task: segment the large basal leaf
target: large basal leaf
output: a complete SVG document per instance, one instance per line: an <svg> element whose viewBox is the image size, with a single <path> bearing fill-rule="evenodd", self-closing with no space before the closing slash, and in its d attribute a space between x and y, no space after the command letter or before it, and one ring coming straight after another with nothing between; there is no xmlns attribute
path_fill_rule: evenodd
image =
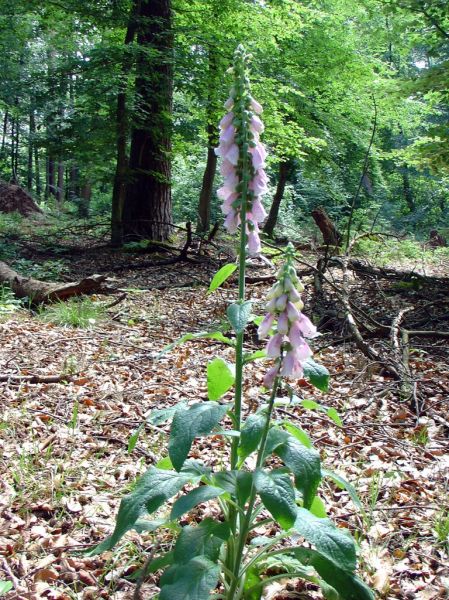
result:
<svg viewBox="0 0 449 600"><path fill-rule="evenodd" d="M193 474L158 469L152 466L139 480L134 490L122 499L116 521L116 525L112 535L88 552L90 556L95 555L111 549L123 536L126 532L134 527L139 517L146 513L152 513L178 492L185 484L194 480Z"/></svg>
<svg viewBox="0 0 449 600"><path fill-rule="evenodd" d="M207 382L208 396L209 400L215 401L219 399L234 385L235 379L235 369L228 363L220 358L216 358L207 364Z"/></svg>
<svg viewBox="0 0 449 600"><path fill-rule="evenodd" d="M313 359L309 358L303 364L304 376L316 387L320 390L325 392L328 391L329 379L330 375L328 370L322 365L315 362Z"/></svg>
<svg viewBox="0 0 449 600"><path fill-rule="evenodd" d="M238 452L240 458L242 462L253 452L257 449L262 436L266 421L266 416L259 414L250 414L246 420L241 430L240 441Z"/></svg>
<svg viewBox="0 0 449 600"><path fill-rule="evenodd" d="M328 519L323 519L316 517L307 510L303 508L297 508L297 516L293 528L297 532L309 542L313 544L318 552L320 554L339 568L346 572L353 573L356 567L356 551L353 539L347 534L338 528Z"/></svg>
<svg viewBox="0 0 449 600"><path fill-rule="evenodd" d="M229 538L230 532L229 523L216 521L210 518L205 518L199 525L193 526L187 526L183 528L176 543L174 557L175 563L186 563L195 556L204 556L215 563L218 560L220 549L223 543Z"/></svg>
<svg viewBox="0 0 449 600"><path fill-rule="evenodd" d="M292 472L295 478L295 486L302 493L305 508L309 508L316 494L317 489L321 479L321 470L320 457L318 452L311 448L307 448L299 442L294 437L289 436L286 442L276 448L275 452Z"/></svg>
<svg viewBox="0 0 449 600"><path fill-rule="evenodd" d="M184 564L176 564L169 568L163 575L160 581L160 587L159 600L209 600L211 591L216 587L220 571L220 567L209 559L203 556L197 556Z"/></svg>
<svg viewBox="0 0 449 600"><path fill-rule="evenodd" d="M285 529L289 529L295 521L297 509L294 489L288 474L277 471L273 471L269 472L261 469L257 469L254 474L254 485L263 503L276 521Z"/></svg>
<svg viewBox="0 0 449 600"><path fill-rule="evenodd" d="M335 563L328 560L314 550L306 548L296 548L292 550L294 555L302 564L312 566L323 580L338 593L338 597L342 600L374 600L374 595L364 582L354 575L336 567Z"/></svg>
<svg viewBox="0 0 449 600"><path fill-rule="evenodd" d="M170 519L172 520L177 519L184 514L189 511L197 505L215 498L226 492L221 488L205 485L203 485L182 496L176 500L172 508Z"/></svg>
<svg viewBox="0 0 449 600"><path fill-rule="evenodd" d="M208 291L210 293L214 291L220 287L235 271L237 269L237 265L234 263L228 263L219 269L215 274L210 284Z"/></svg>
<svg viewBox="0 0 449 600"><path fill-rule="evenodd" d="M176 412L172 422L168 447L170 458L175 469L180 471L189 452L195 437L209 434L220 421L227 412L228 406L216 403L203 402L195 404L187 408L183 407Z"/></svg>
<svg viewBox="0 0 449 600"><path fill-rule="evenodd" d="M227 312L228 319L234 331L238 334L243 332L250 318L252 305L251 301L247 301L242 303L236 303L232 304L228 307Z"/></svg>

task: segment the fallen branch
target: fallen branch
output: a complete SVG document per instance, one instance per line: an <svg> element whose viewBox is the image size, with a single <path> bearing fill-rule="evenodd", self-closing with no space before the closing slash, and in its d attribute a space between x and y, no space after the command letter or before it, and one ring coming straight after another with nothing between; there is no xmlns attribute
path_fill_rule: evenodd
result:
<svg viewBox="0 0 449 600"><path fill-rule="evenodd" d="M70 297L85 294L100 293L104 293L110 290L103 285L107 278L106 275L94 275L75 282L63 283L59 282L55 283L42 281L28 277L24 277L12 269L5 263L0 261L0 283L7 283L17 298L23 298L28 297L35 304L57 300L64 300Z"/></svg>
<svg viewBox="0 0 449 600"><path fill-rule="evenodd" d="M9 375L0 375L0 382L5 382L13 384L27 383L32 384L47 383L45 384L62 383L68 383L73 380L73 377L68 375L43 376L35 375L15 375L11 374Z"/></svg>

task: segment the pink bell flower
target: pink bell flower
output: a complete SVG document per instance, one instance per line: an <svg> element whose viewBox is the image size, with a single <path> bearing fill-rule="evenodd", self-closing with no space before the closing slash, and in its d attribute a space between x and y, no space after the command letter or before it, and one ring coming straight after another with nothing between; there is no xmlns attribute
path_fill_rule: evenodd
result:
<svg viewBox="0 0 449 600"><path fill-rule="evenodd" d="M280 334L276 334L271 337L268 343L267 348L267 356L271 358L276 358L280 356L281 351L281 347L283 340L284 336Z"/></svg>
<svg viewBox="0 0 449 600"><path fill-rule="evenodd" d="M263 109L261 105L253 98L251 98L251 103L250 105L253 111L257 114L261 114L263 111Z"/></svg>
<svg viewBox="0 0 449 600"><path fill-rule="evenodd" d="M258 335L259 339L263 339L266 338L273 325L274 321L274 315L269 313L268 313L260 324L258 328Z"/></svg>
<svg viewBox="0 0 449 600"><path fill-rule="evenodd" d="M292 321L299 319L301 315L299 311L296 307L292 302L287 302L286 307L289 320Z"/></svg>
<svg viewBox="0 0 449 600"><path fill-rule="evenodd" d="M256 115L251 116L250 128L253 133L262 133L264 130L264 125L260 118Z"/></svg>
<svg viewBox="0 0 449 600"><path fill-rule="evenodd" d="M299 319L298 324L303 336L307 338L313 338L318 335L317 328L313 324L308 317L303 314L301 314Z"/></svg>
<svg viewBox="0 0 449 600"><path fill-rule="evenodd" d="M270 368L265 375L263 382L264 387L268 389L272 388L272 387L277 376L279 372L279 366L277 363L276 365Z"/></svg>
<svg viewBox="0 0 449 600"><path fill-rule="evenodd" d="M253 217L256 222L261 223L267 217L267 213L261 202L259 198L255 198L252 205L252 213Z"/></svg>
<svg viewBox="0 0 449 600"><path fill-rule="evenodd" d="M229 161L232 165L236 166L238 164L239 156L239 150L238 146L234 143L229 148L226 152L226 154L222 157Z"/></svg>
<svg viewBox="0 0 449 600"><path fill-rule="evenodd" d="M279 316L277 324L277 332L281 334L286 335L289 331L289 323L288 318L285 312L282 312Z"/></svg>
<svg viewBox="0 0 449 600"><path fill-rule="evenodd" d="M224 115L219 124L220 128L224 130L233 122L234 117L234 113L232 112L228 112L228 113Z"/></svg>
<svg viewBox="0 0 449 600"><path fill-rule="evenodd" d="M254 229L249 231L248 236L248 253L251 255L256 255L260 253L262 248L261 249L261 244L259 236L258 230Z"/></svg>
<svg viewBox="0 0 449 600"><path fill-rule="evenodd" d="M294 351L289 351L283 359L282 364L281 375L289 377L298 378L302 377L303 373L303 369L300 361L298 357Z"/></svg>

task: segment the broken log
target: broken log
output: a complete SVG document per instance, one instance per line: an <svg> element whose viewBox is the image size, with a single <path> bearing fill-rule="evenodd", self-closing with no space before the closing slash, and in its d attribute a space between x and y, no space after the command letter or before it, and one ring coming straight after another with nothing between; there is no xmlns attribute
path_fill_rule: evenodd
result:
<svg viewBox="0 0 449 600"><path fill-rule="evenodd" d="M107 278L106 275L99 275L95 274L78 281L65 283L61 282L47 282L28 277L24 277L12 269L5 263L0 261L0 284L8 284L17 298L30 298L31 302L35 304L57 300L64 300L70 297L79 295L105 292L109 290L103 285Z"/></svg>

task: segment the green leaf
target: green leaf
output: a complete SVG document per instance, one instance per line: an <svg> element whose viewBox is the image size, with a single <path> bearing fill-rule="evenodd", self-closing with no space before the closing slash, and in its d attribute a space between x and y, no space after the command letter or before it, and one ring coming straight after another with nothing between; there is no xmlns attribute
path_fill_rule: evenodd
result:
<svg viewBox="0 0 449 600"><path fill-rule="evenodd" d="M286 441L275 449L275 453L282 459L284 463L292 472L295 478L295 486L302 493L305 508L309 508L316 494L317 489L321 479L321 466L319 453L315 449L305 447L292 436L289 436Z"/></svg>
<svg viewBox="0 0 449 600"><path fill-rule="evenodd" d="M167 470L172 470L173 468L172 462L168 456L162 458L157 462L155 466L160 469Z"/></svg>
<svg viewBox="0 0 449 600"><path fill-rule="evenodd" d="M324 392L328 391L329 381L330 375L328 370L322 365L316 363L313 359L309 358L303 365L304 375L312 384L320 390Z"/></svg>
<svg viewBox="0 0 449 600"><path fill-rule="evenodd" d="M243 355L243 364L247 364L256 360L266 358L267 354L266 355L266 350L257 350L255 352Z"/></svg>
<svg viewBox="0 0 449 600"><path fill-rule="evenodd" d="M208 291L210 293L214 291L220 287L235 271L237 269L237 265L234 263L228 263L219 269L213 278L210 284Z"/></svg>
<svg viewBox="0 0 449 600"><path fill-rule="evenodd" d="M239 505L244 505L250 496L253 478L253 474L251 472L240 470L234 470L230 471L223 471L215 473L213 479L213 483L217 486L230 493L233 497L237 498Z"/></svg>
<svg viewBox="0 0 449 600"><path fill-rule="evenodd" d="M13 588L13 586L12 582L8 581L0 581L0 595L6 594L8 592Z"/></svg>
<svg viewBox="0 0 449 600"><path fill-rule="evenodd" d="M317 402L312 400L306 399L302 399L301 398L300 403L304 408L311 410L315 410L320 409L320 404Z"/></svg>
<svg viewBox="0 0 449 600"><path fill-rule="evenodd" d="M313 446L312 442L309 437L307 433L301 428L289 422L283 422L283 427L294 437L302 444L308 448L312 448Z"/></svg>
<svg viewBox="0 0 449 600"><path fill-rule="evenodd" d="M266 416L259 414L251 414L246 420L241 430L240 443L238 449L239 456L242 462L253 452L256 450L260 442L266 422Z"/></svg>
<svg viewBox="0 0 449 600"><path fill-rule="evenodd" d="M197 505L212 499L224 493L224 490L220 488L206 485L203 485L193 490L187 494L177 499L172 508L170 519L173 520L177 519L184 514L189 511Z"/></svg>
<svg viewBox="0 0 449 600"><path fill-rule="evenodd" d="M169 407L162 409L153 409L146 418L146 422L152 425L158 426L162 424L171 419L176 412L181 406L185 406L185 401L174 406Z"/></svg>
<svg viewBox="0 0 449 600"><path fill-rule="evenodd" d="M169 551L151 561L149 565L146 566L144 575L143 569L139 569L135 571L130 575L126 577L134 582L139 579L164 568L172 564L174 560L174 551Z"/></svg>
<svg viewBox="0 0 449 600"><path fill-rule="evenodd" d="M235 341L227 337L220 331L216 331L214 332L208 332L188 333L163 348L161 352L156 355L155 360L159 360L161 357L174 348L185 343L189 341L200 339L210 339L218 341L228 345L235 346Z"/></svg>
<svg viewBox="0 0 449 600"><path fill-rule="evenodd" d="M315 516L319 518L327 518L327 514L325 505L323 501L319 496L315 496L311 505L309 509L311 513Z"/></svg>
<svg viewBox="0 0 449 600"><path fill-rule="evenodd" d="M244 586L243 596L243 600L261 600L263 591L263 585L261 585L262 580L259 574L259 569L255 566L247 570L246 575Z"/></svg>
<svg viewBox="0 0 449 600"><path fill-rule="evenodd" d="M163 575L160 581L160 587L159 600L209 600L210 596L210 591L216 587L220 571L220 567L204 556L197 556L188 562L180 565L176 564L169 568Z"/></svg>
<svg viewBox="0 0 449 600"><path fill-rule="evenodd" d="M341 419L336 409L331 407L327 409L326 413L329 418L339 427L343 427L343 424Z"/></svg>
<svg viewBox="0 0 449 600"><path fill-rule="evenodd" d="M214 562L218 560L221 546L229 537L230 533L229 523L216 521L210 518L205 518L198 526L187 526L182 529L175 546L175 563L185 563L195 556L204 556Z"/></svg>
<svg viewBox="0 0 449 600"><path fill-rule="evenodd" d="M162 526L167 524L167 520L165 519L147 520L149 519L138 519L135 523L133 528L139 533L146 532L152 532Z"/></svg>
<svg viewBox="0 0 449 600"><path fill-rule="evenodd" d="M269 472L261 469L257 469L254 474L254 485L263 503L276 521L285 529L290 529L295 521L297 510L295 499L295 492L288 474L276 470Z"/></svg>
<svg viewBox="0 0 449 600"><path fill-rule="evenodd" d="M143 422L131 435L129 438L128 442L128 446L127 450L129 455L132 451L133 451L137 443L139 436L141 432L145 426L145 422Z"/></svg>
<svg viewBox="0 0 449 600"><path fill-rule="evenodd" d="M346 490L355 506L361 511L365 514L365 510L355 488L344 478L338 474L333 471L326 469L322 469L322 476L332 480L339 489Z"/></svg>
<svg viewBox="0 0 449 600"><path fill-rule="evenodd" d="M242 303L236 303L232 304L228 307L227 312L228 319L234 331L238 334L243 332L249 320L251 313L252 303L251 301L247 301Z"/></svg>
<svg viewBox="0 0 449 600"><path fill-rule="evenodd" d="M283 444L289 438L289 434L277 427L271 427L268 433L264 456L265 458L274 452L276 448Z"/></svg>
<svg viewBox="0 0 449 600"><path fill-rule="evenodd" d="M333 561L328 560L318 552L311 549L301 547L293 549L293 553L298 560L305 565L309 565L313 567L323 580L330 585L330 587L336 590L339 600L374 600L374 595L365 583L351 573L348 573L337 567Z"/></svg>
<svg viewBox="0 0 449 600"><path fill-rule="evenodd" d="M181 489L184 485L194 479L191 474L182 473L158 469L152 466L138 481L133 491L122 499L119 509L113 534L87 553L91 556L96 555L110 549L122 538L124 534L135 526L137 520L144 514L154 512Z"/></svg>
<svg viewBox="0 0 449 600"><path fill-rule="evenodd" d="M189 452L195 437L209 434L212 430L220 421L228 410L228 406L215 403L204 402L195 404L187 408L184 406L176 412L172 422L168 447L169 455L175 470L180 471Z"/></svg>
<svg viewBox="0 0 449 600"><path fill-rule="evenodd" d="M209 400L215 401L219 399L234 385L235 379L235 373L234 368L221 358L216 358L207 364L207 380L208 396Z"/></svg>
<svg viewBox="0 0 449 600"><path fill-rule="evenodd" d="M313 544L318 552L320 554L339 568L344 571L352 573L356 567L356 551L353 539L347 534L338 528L328 519L322 519L315 516L304 508L297 508L297 516L293 528L297 532L309 542Z"/></svg>

